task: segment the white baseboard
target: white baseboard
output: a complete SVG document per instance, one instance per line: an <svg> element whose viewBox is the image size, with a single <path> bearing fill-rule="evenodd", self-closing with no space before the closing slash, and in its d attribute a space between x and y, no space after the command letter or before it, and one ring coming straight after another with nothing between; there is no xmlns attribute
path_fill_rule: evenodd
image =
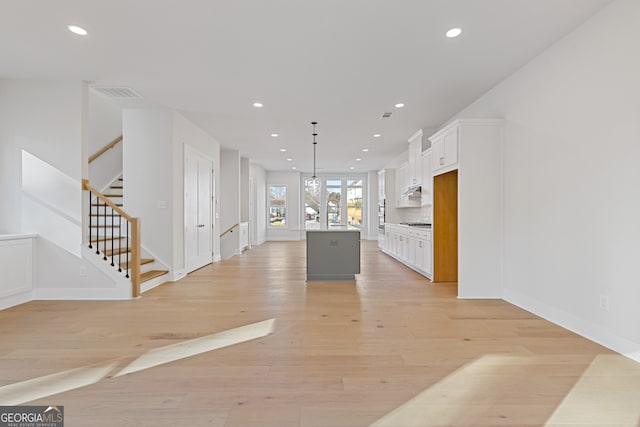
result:
<svg viewBox="0 0 640 427"><path fill-rule="evenodd" d="M132 299L130 284L128 287L100 288L37 288L33 290L33 300L128 300Z"/></svg>
<svg viewBox="0 0 640 427"><path fill-rule="evenodd" d="M600 326L589 321L575 316L566 312L514 291L503 289L503 299L508 302L547 320L597 343L640 363L640 343L634 342L622 337L614 335L610 332Z"/></svg>
<svg viewBox="0 0 640 427"><path fill-rule="evenodd" d="M275 237L272 237L266 240L269 241L297 241L306 240L303 238L295 238L284 236L279 236Z"/></svg>
<svg viewBox="0 0 640 427"><path fill-rule="evenodd" d="M33 300L32 291L22 292L24 293L15 294L11 295L0 298L0 310L4 310L4 309L19 305Z"/></svg>
<svg viewBox="0 0 640 427"><path fill-rule="evenodd" d="M168 281L174 282L183 279L187 274L185 269L179 269L181 270L176 270L170 273Z"/></svg>

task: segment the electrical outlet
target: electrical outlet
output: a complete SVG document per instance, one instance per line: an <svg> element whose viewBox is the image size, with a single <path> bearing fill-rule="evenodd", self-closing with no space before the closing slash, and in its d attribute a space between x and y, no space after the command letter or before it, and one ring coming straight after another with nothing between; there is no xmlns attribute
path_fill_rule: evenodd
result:
<svg viewBox="0 0 640 427"><path fill-rule="evenodd" d="M604 295L600 295L600 308L604 311L609 311L609 300L608 296Z"/></svg>

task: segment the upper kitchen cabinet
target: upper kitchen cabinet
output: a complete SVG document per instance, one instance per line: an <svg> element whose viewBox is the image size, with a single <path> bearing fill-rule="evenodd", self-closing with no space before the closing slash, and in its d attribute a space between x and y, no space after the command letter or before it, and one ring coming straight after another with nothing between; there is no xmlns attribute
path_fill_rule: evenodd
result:
<svg viewBox="0 0 640 427"><path fill-rule="evenodd" d="M399 208L416 207L420 207L420 197L416 197L413 193L409 193L408 190L411 187L410 182L410 173L409 162L405 162L396 169L395 179L396 181L396 202L395 206Z"/></svg>
<svg viewBox="0 0 640 427"><path fill-rule="evenodd" d="M386 194L385 191L386 187L385 182L385 169L378 171L378 199L379 203L383 202L386 198Z"/></svg>
<svg viewBox="0 0 640 427"><path fill-rule="evenodd" d="M428 149L421 154L422 172L422 181L421 185L422 189L421 194L421 205L423 206L432 204L433 187L432 180L432 150Z"/></svg>
<svg viewBox="0 0 640 427"><path fill-rule="evenodd" d="M422 173L422 145L423 131L421 129L408 139L409 144L408 157L408 188L414 187L422 185L423 174Z"/></svg>
<svg viewBox="0 0 640 427"><path fill-rule="evenodd" d="M432 146L432 169L433 175L436 175L457 169L458 165L458 149L459 130L458 126L449 126L430 137L430 139Z"/></svg>

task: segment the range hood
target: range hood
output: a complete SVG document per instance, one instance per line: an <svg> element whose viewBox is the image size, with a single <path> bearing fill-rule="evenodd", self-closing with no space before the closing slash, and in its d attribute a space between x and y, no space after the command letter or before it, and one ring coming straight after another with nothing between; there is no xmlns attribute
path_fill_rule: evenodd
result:
<svg viewBox="0 0 640 427"><path fill-rule="evenodd" d="M410 186L407 190L402 193L403 196L406 196L412 198L420 198L421 196L421 185L413 185L415 186Z"/></svg>

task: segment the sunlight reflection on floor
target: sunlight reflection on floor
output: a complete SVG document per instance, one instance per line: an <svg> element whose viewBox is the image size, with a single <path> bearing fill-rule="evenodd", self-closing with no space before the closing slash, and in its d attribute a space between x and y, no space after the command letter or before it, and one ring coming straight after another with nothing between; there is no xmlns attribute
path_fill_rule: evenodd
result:
<svg viewBox="0 0 640 427"><path fill-rule="evenodd" d="M544 426L550 427L570 424L600 426L608 425L623 426L640 426L640 364L620 355L598 355L590 365Z"/></svg>
<svg viewBox="0 0 640 427"><path fill-rule="evenodd" d="M369 427L409 427L455 425L460 426L491 422L491 410L501 405L501 397L517 383L518 373L545 362L540 356L529 357L523 356L486 355L462 367L372 424ZM620 355L598 355L556 409L545 425L551 427L572 425L597 426L636 427L640 418L640 364ZM528 424L528 420L508 419L504 416L500 423Z"/></svg>
<svg viewBox="0 0 640 427"><path fill-rule="evenodd" d="M116 377L128 374L199 354L266 336L274 331L275 318L264 321L236 328L215 334L151 350L141 356L115 375Z"/></svg>
<svg viewBox="0 0 640 427"><path fill-rule="evenodd" d="M249 341L266 336L274 331L275 319L271 319L251 324L195 339L174 344L150 350L139 357L119 372L117 370L118 360L69 370L21 382L0 387L0 405L17 405L97 383L108 376L118 377L214 350Z"/></svg>
<svg viewBox="0 0 640 427"><path fill-rule="evenodd" d="M100 381L111 373L117 365L117 362L109 362L111 363L95 365L73 369L1 387L0 388L0 404L5 405L17 405L96 383Z"/></svg>

